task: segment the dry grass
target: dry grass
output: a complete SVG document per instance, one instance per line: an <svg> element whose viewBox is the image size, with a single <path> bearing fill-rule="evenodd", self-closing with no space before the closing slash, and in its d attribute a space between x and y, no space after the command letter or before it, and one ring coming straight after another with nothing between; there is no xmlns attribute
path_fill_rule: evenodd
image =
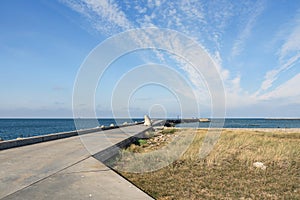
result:
<svg viewBox="0 0 300 200"><path fill-rule="evenodd" d="M137 173L119 172L139 187L157 199L300 199L300 132L270 131L241 130L224 130L218 142L211 153L204 159L199 159L199 149L207 132L206 130L198 130L198 131L187 151L177 160L171 164L157 171L146 173ZM139 152L147 152L151 150L155 151L158 147L149 142L144 146L139 146ZM266 170L258 169L252 166L255 161L263 162L267 166ZM174 136L182 134L177 132L171 134L165 133L164 135ZM169 141L165 141L160 145L165 146ZM134 147L130 147L131 149L126 151L134 151Z"/></svg>

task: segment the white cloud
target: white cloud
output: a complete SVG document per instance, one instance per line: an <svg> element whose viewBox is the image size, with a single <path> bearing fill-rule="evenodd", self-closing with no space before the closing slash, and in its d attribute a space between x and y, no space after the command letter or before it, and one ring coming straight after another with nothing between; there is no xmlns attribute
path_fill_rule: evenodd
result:
<svg viewBox="0 0 300 200"><path fill-rule="evenodd" d="M229 71L222 68L222 59L219 51L221 35L224 31L228 20L233 16L232 9L232 5L228 2L209 2L205 9L203 3L195 0L173 1L168 1L148 0L146 5L139 2L125 1L125 6L120 6L121 2L116 3L114 2L90 0L64 0L63 2L76 11L89 18L93 25L98 31L106 33L115 33L118 28L125 30L134 27L158 27L175 29L193 38L198 42L205 38L209 41L212 41L215 46L215 53L212 57L216 59L217 70L222 78L227 81L229 78ZM193 67L177 58L173 57L178 62L197 91L197 94L203 94L201 98L203 101L203 96L209 96L203 77L197 73ZM153 39L146 33L138 36L133 35L132 38L135 42L153 47ZM173 48L180 49L182 44L175 44L176 37L172 44L165 44L171 41L161 41L165 46L174 45ZM158 58L165 64L166 60L161 52L155 50ZM129 21L127 14L135 15L136 21ZM197 56L197 52L190 48L191 53ZM212 70L208 68L207 71ZM206 102L208 97L205 98ZM203 47L207 52L207 49Z"/></svg>
<svg viewBox="0 0 300 200"><path fill-rule="evenodd" d="M298 10L296 17L290 24L291 29L289 34L286 34L287 36L284 41L279 51L278 59L279 67L278 67L267 72L266 71L265 79L257 93L258 94L261 92L266 90L272 87L274 82L275 82L280 75L282 73L286 71L292 67L299 61L300 57L300 10Z"/></svg>
<svg viewBox="0 0 300 200"><path fill-rule="evenodd" d="M264 10L264 5L263 1L258 1L254 7L252 9L253 11L250 16L245 26L242 30L236 41L234 42L231 54L232 54L233 57L237 56L243 51L246 40L250 37L252 30L253 29L258 18L262 13Z"/></svg>
<svg viewBox="0 0 300 200"><path fill-rule="evenodd" d="M125 13L119 8L118 4L113 1L103 0L100 1L96 0L60 0L65 4L71 8L89 19L94 28L103 33L108 34L113 34L122 31L127 30L133 27L131 23L127 18Z"/></svg>
<svg viewBox="0 0 300 200"><path fill-rule="evenodd" d="M300 53L299 53L297 54L289 59L290 60L287 60L285 64L284 64L280 67L279 68L268 71L265 76L265 79L262 84L261 87L260 91L266 90L272 87L274 80L275 82L280 74L281 73L287 70L293 66L299 59L300 57Z"/></svg>
<svg viewBox="0 0 300 200"><path fill-rule="evenodd" d="M174 29L183 33L193 38L202 43L205 39L211 45L208 49L212 52L219 50L221 45L220 42L222 35L230 18L233 17L233 4L227 1L210 2L203 2L196 0L168 1L158 0L149 0L145 3L138 1L125 0L121 2L104 0L100 1L94 0L60 0L65 4L77 12L88 18L95 29L107 35L112 35L119 32L133 28L148 27L154 27Z"/></svg>
<svg viewBox="0 0 300 200"><path fill-rule="evenodd" d="M150 27L165 28L174 29L189 36L207 47L203 47L211 56L214 60L218 71L225 85L227 104L230 107L238 107L255 104L260 100L276 98L281 93L284 97L283 89L277 88L274 93L270 92L262 96L259 92L269 89L277 79L279 74L293 66L300 58L300 21L293 22L296 24L282 45L278 53L280 66L266 73L264 81L262 82L260 90L253 94L250 94L241 87L242 78L237 71L237 75L233 76L231 71L223 67L223 62L221 53L222 39L228 25L234 22L243 23L236 25L242 28L237 38L233 43L231 54L234 57L240 55L244 50L247 40L250 38L257 21L265 9L265 1L257 1L253 6L253 1L244 1L236 3L227 1L207 1L189 0L175 1L149 0L144 2L127 0L121 1L111 1L105 0L101 1L91 0L63 0L64 3L79 13L87 17L90 21L94 28L103 33L110 35L133 28ZM190 82L194 85L198 93L200 90L204 94L207 87L205 84L205 79L195 72L194 68L186 63L175 57L174 58L185 72ZM153 46L153 39L146 33L138 36L133 35L132 40L145 46ZM163 53L154 49L157 57L163 64L167 64L167 59ZM165 45L175 45L174 48L178 48L175 43L165 44L170 41L159 41ZM283 85L282 88L287 89L293 82L286 82L287 86Z"/></svg>
<svg viewBox="0 0 300 200"><path fill-rule="evenodd" d="M300 73L298 73L298 74L278 87L272 91L260 96L259 99L262 100L270 100L279 99L283 99L287 100L282 102L283 103L288 103L286 104L292 103L296 103L300 104L300 92L299 88L300 82Z"/></svg>
<svg viewBox="0 0 300 200"><path fill-rule="evenodd" d="M280 52L280 60L284 59L284 57L288 55L290 53L295 51L299 51L300 49L300 19L296 19L298 20L297 21L296 26L292 32L288 37L284 44L282 46ZM299 13L299 18L300 18L300 14Z"/></svg>
<svg viewBox="0 0 300 200"><path fill-rule="evenodd" d="M271 87L273 83L276 79L277 74L281 71L279 70L270 70L272 71L268 71L265 76L265 80L263 82L261 86L261 90L260 88L259 92L262 90L266 90Z"/></svg>

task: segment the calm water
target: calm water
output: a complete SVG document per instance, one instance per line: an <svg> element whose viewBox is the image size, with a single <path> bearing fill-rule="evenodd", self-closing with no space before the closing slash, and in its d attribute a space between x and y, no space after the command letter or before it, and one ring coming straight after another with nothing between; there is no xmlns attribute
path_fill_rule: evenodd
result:
<svg viewBox="0 0 300 200"><path fill-rule="evenodd" d="M75 124L73 119L0 119L0 139L5 140L15 139L19 137L28 137L48 134L69 131L76 130ZM98 119L99 124L94 124L95 120L85 119L80 119L79 129L86 128L92 128L100 125L108 126L113 123L114 124L121 124L126 121L126 122L130 122L141 121L144 119L116 119L118 120L110 119Z"/></svg>
<svg viewBox="0 0 300 200"><path fill-rule="evenodd" d="M0 119L0 136L3 140L7 140L14 139L20 137L28 137L53 133L69 131L76 130L75 125L73 119ZM224 126L226 128L300 128L300 119L226 119ZM121 124L126 121L127 122L141 121L144 119L116 119L118 120L110 119L98 119L99 124L95 124L93 120L87 119L80 119L80 128L92 128L101 125L109 126L111 123L116 124ZM210 123L186 123L184 124L178 124L177 127L209 127Z"/></svg>
<svg viewBox="0 0 300 200"><path fill-rule="evenodd" d="M300 128L300 119L248 119L236 118L232 119L228 118L224 120L224 128ZM210 123L206 123L200 122L202 123L185 123L176 125L176 127L194 127L205 128L209 127ZM217 123L220 120L216 120Z"/></svg>

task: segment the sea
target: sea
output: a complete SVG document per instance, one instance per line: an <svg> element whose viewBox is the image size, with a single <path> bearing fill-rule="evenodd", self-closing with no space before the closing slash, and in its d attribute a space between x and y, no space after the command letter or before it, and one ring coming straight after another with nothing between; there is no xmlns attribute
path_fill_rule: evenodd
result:
<svg viewBox="0 0 300 200"><path fill-rule="evenodd" d="M224 128L300 128L300 119L282 119L274 118L276 119L266 118L228 118L224 119L214 119L215 127L220 128L220 124ZM211 123L205 122L197 122L195 123L185 123L177 124L176 127L189 128L187 127L203 128L207 128L211 126Z"/></svg>
<svg viewBox="0 0 300 200"><path fill-rule="evenodd" d="M9 140L19 138L24 138L29 137L49 134L54 133L72 131L78 129L78 125L76 127L73 119L0 119L0 138L3 140ZM226 128L300 128L300 119L265 119L261 118L257 119L251 118L252 119L246 118L247 119L239 118L226 118L223 127ZM125 122L129 123L136 122L140 122L144 120L142 118L130 119L120 119L103 118L97 119L98 123L95 126L95 120L89 119L80 119L80 129L85 128L93 128L99 125L109 126L110 124L119 125ZM211 123L207 122L200 122L198 123L187 123L177 124L176 127L187 128L205 128L210 127Z"/></svg>
<svg viewBox="0 0 300 200"><path fill-rule="evenodd" d="M0 138L3 140L10 140L18 138L23 138L35 136L44 135L55 133L71 131L78 129L83 129L94 128L98 126L109 126L112 124L116 125L120 125L126 122L129 123L140 122L144 120L143 118L125 119L120 119L104 118L106 119L100 118L102 119L97 119L98 123L93 119L77 119L77 120L71 119L0 119ZM80 124L77 123L75 124L79 120Z"/></svg>

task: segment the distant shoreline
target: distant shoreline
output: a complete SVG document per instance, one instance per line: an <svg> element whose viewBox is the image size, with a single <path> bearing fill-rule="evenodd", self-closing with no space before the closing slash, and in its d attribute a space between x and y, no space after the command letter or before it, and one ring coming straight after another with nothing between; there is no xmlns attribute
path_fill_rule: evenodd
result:
<svg viewBox="0 0 300 200"><path fill-rule="evenodd" d="M238 130L261 131L277 131L279 132L287 130L298 131L300 131L300 128L223 128L225 127L219 128L212 128L214 127L209 128L199 127L200 128L184 127L164 127L166 128L173 129L177 129L181 130L188 129L205 130L211 129L234 130L232 131Z"/></svg>

